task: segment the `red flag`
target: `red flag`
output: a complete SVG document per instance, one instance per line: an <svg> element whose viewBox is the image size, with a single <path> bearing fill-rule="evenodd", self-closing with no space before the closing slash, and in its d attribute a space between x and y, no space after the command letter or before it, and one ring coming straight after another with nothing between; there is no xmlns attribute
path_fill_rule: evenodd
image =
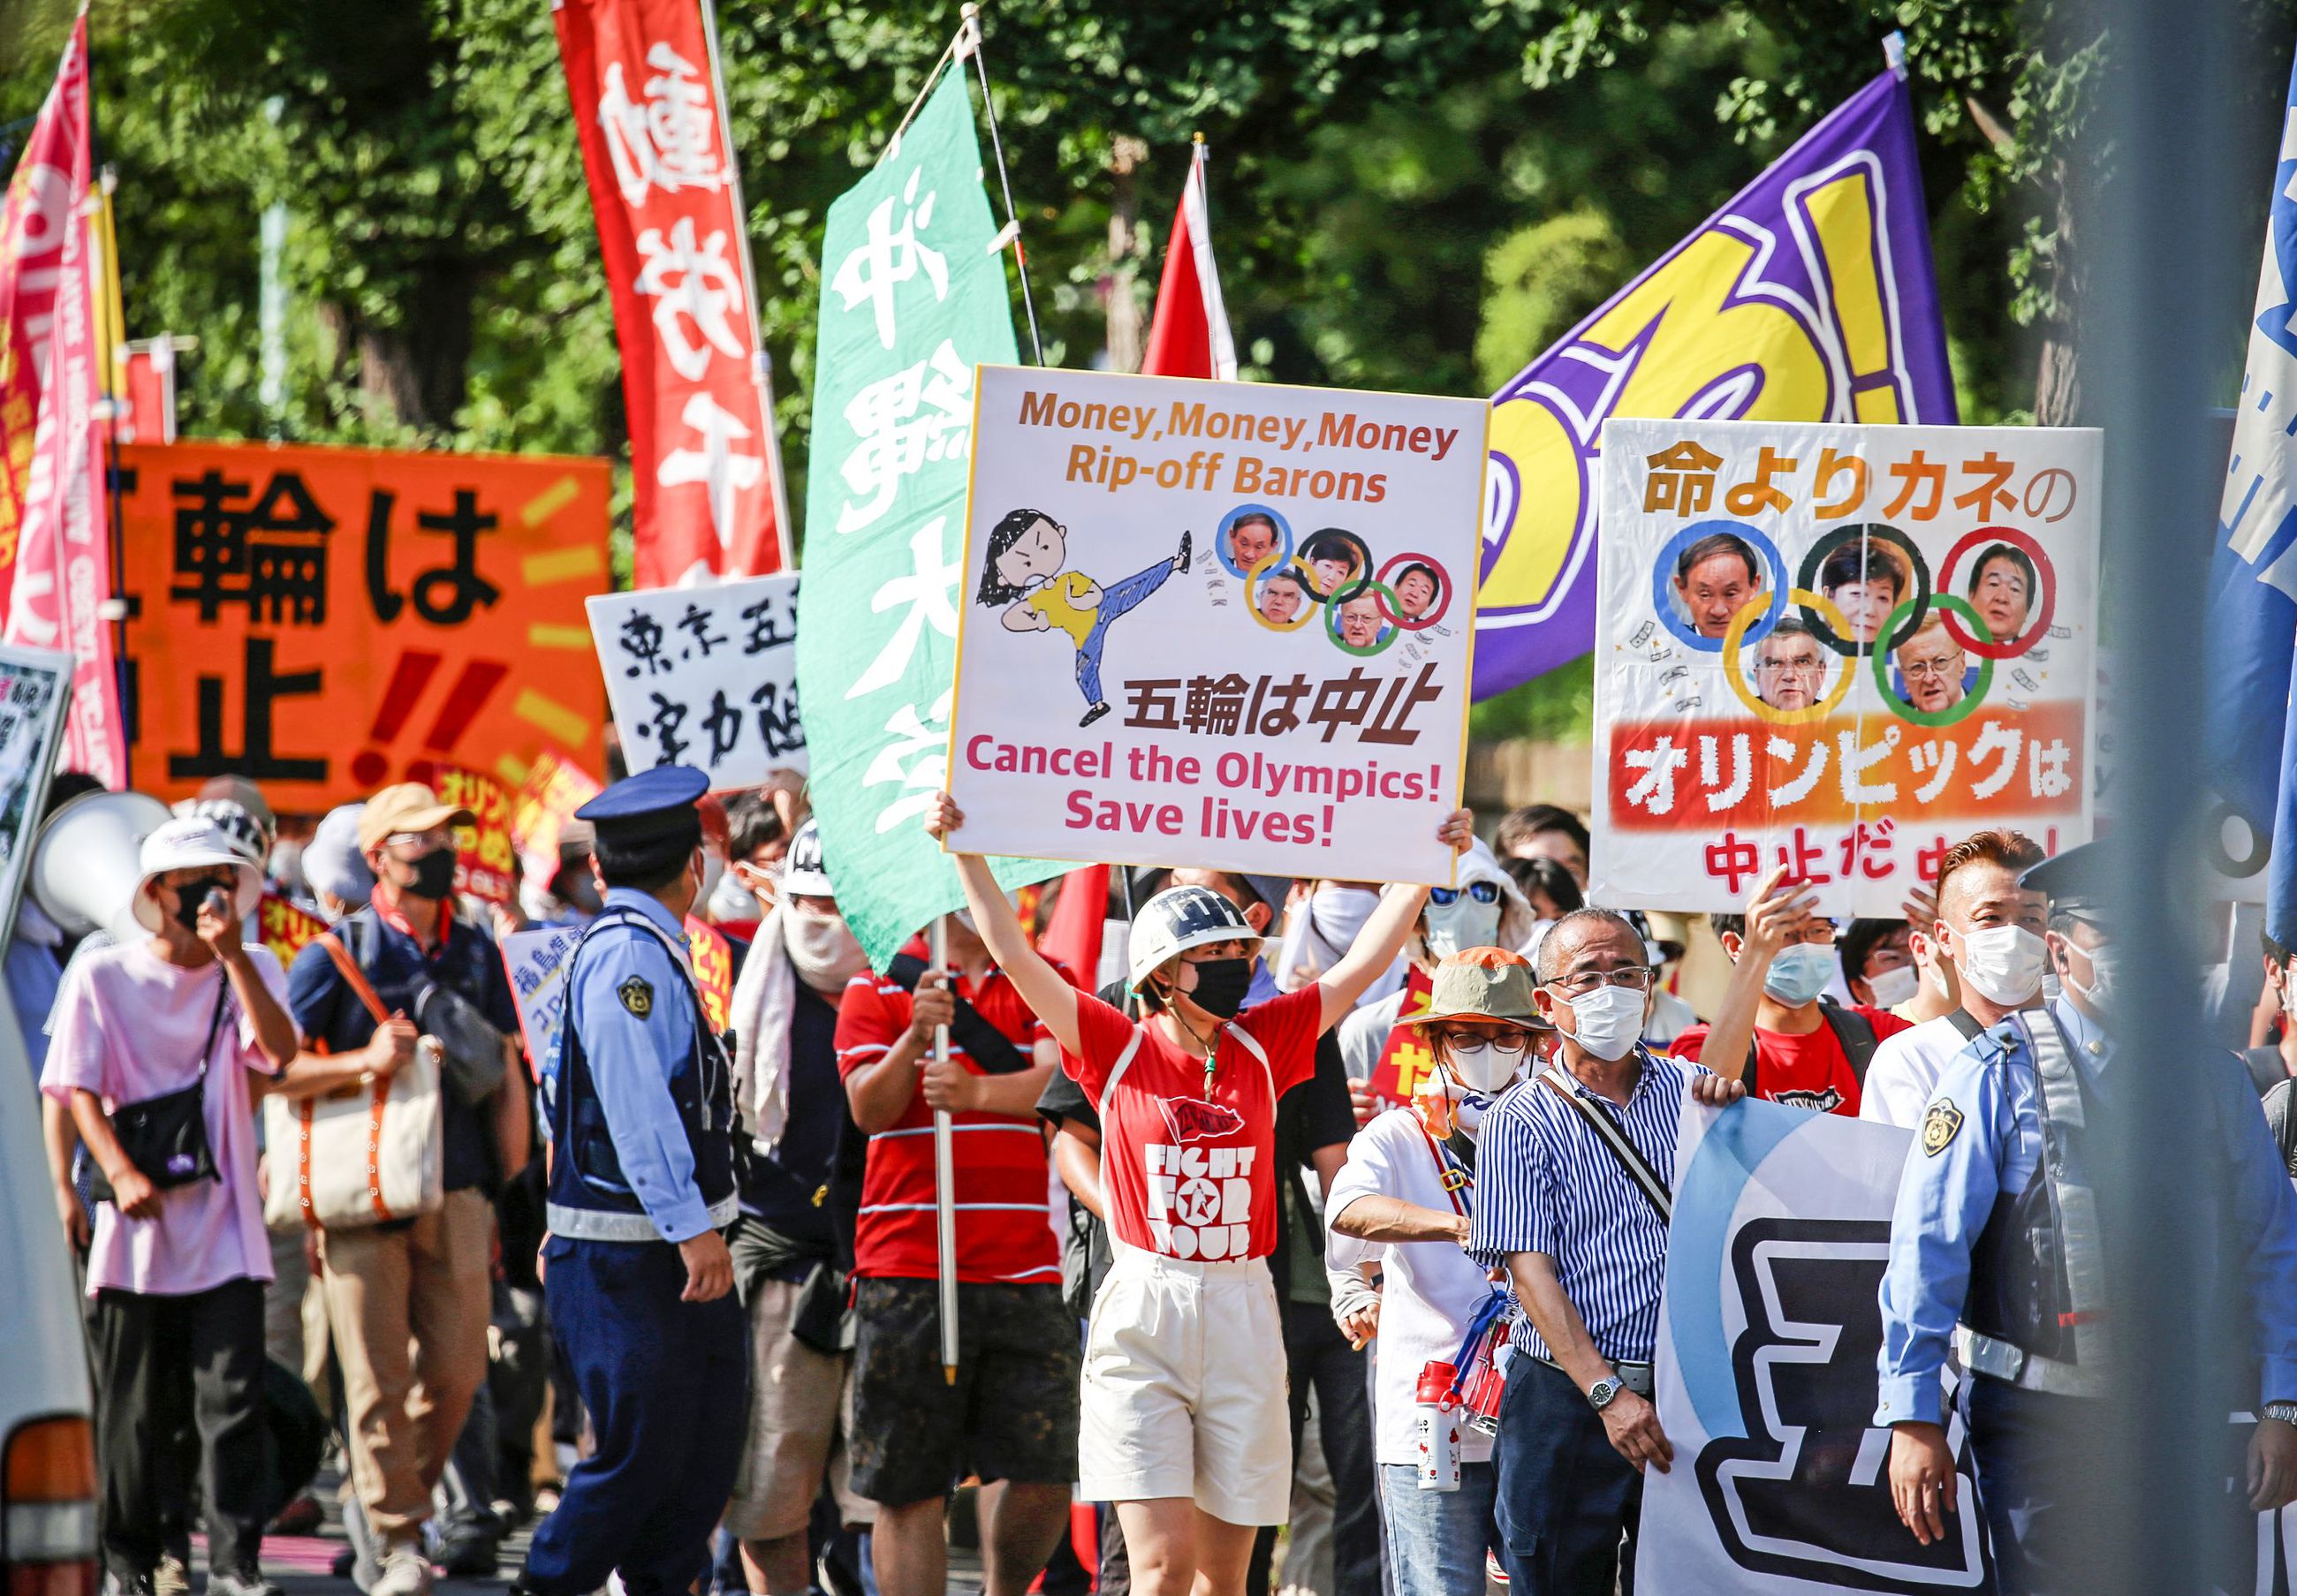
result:
<svg viewBox="0 0 2297 1596"><path fill-rule="evenodd" d="M0 590L5 642L70 651L76 662L62 753L65 765L90 772L115 790L126 786L128 771L111 621L101 613L112 594L103 433L96 419L107 352L98 348L89 229L83 217L92 171L86 15L75 24L55 80L0 207Z"/></svg>
<svg viewBox="0 0 2297 1596"><path fill-rule="evenodd" d="M1082 989L1091 990L1096 986L1107 909L1110 867L1101 864L1083 867L1065 875L1050 918L1038 940L1039 951L1047 958L1066 966Z"/></svg>
<svg viewBox="0 0 2297 1596"><path fill-rule="evenodd" d="M1200 141L1194 145L1190 170L1183 188L1168 244L1143 366L1143 374L1236 380L1237 362L1209 234L1206 147Z"/></svg>
<svg viewBox="0 0 2297 1596"><path fill-rule="evenodd" d="M553 8L614 311L632 449L636 585L641 588L781 571L792 564L766 362L759 343L749 251L737 172L727 132L705 0L556 0Z"/></svg>

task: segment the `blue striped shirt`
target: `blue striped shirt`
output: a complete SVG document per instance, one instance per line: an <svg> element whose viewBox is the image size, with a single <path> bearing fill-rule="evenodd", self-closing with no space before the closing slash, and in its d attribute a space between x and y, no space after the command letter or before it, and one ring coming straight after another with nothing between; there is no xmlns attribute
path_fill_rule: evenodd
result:
<svg viewBox="0 0 2297 1596"><path fill-rule="evenodd" d="M1552 1257L1561 1288L1577 1310L1597 1350L1614 1362L1651 1361L1658 1328L1667 1238L1666 1224L1595 1131L1549 1086L1535 1078L1505 1094L1484 1119L1478 1138L1477 1196L1469 1252L1486 1267L1503 1268L1508 1254L1533 1251ZM1671 1188L1681 1108L1691 1073L1707 1074L1700 1066L1642 1051L1642 1071L1625 1109L1574 1080L1576 1094L1609 1115ZM1544 1358L1549 1351L1519 1306L1511 1341Z"/></svg>

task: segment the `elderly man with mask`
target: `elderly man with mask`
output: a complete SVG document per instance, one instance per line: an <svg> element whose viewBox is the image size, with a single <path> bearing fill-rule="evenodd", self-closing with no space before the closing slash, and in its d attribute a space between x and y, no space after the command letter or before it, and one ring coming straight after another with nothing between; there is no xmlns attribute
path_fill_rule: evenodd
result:
<svg viewBox="0 0 2297 1596"><path fill-rule="evenodd" d="M1480 1588L1486 1551L1499 1544L1494 1514L1497 1485L1492 1438L1470 1427L1461 1436L1461 1480L1456 1492L1420 1487L1415 1389L1428 1363L1452 1363L1472 1318L1492 1293L1486 1273L1465 1255L1476 1197L1477 1139L1486 1114L1538 1063L1534 1037L1546 1029L1534 1003L1532 967L1519 956L1497 946L1476 946L1447 954L1435 968L1428 1007L1396 1024L1433 1053L1433 1069L1416 1103L1380 1114L1355 1138L1329 1196L1327 1262L1337 1271L1383 1264L1385 1280L1373 1397L1375 1446L1394 1585L1399 1596L1442 1596Z"/></svg>
<svg viewBox="0 0 2297 1596"><path fill-rule="evenodd" d="M2044 859L2041 848L2021 833L2001 828L1974 833L1949 849L1941 861L1936 892L1936 922L1931 930L1929 953L1939 973L1949 977L1958 1005L1882 1041L1869 1066L1859 1108L1860 1118L1912 1130L1920 1119L1940 1073L1978 1030L1998 1024L2008 1015L2038 1001L2047 958L2046 908L2041 894L2021 884L2020 875Z"/></svg>
<svg viewBox="0 0 2297 1596"><path fill-rule="evenodd" d="M2023 869L2015 886L2051 903L2045 956L2061 981L2057 1000L1997 1016L1948 1062L1935 1084L1902 1173L1881 1300L1882 1330L1875 1426L1891 1428L1889 1483L1901 1522L1925 1546L1944 1536L1958 1485L1940 1407L1939 1374L1951 1343L1969 1378L1965 1411L1972 1459L2005 1596L2091 1592L2118 1584L2062 1498L2090 1472L2112 1426L2104 1421L2106 1395L2144 1370L2099 1338L2111 1312L2100 1283L2112 1210L2092 1188L2096 1138L2116 1112L2116 1084L2126 1074L2109 1028L2116 1005L2133 999L2100 917L2106 860L2093 843ZM2241 1477L2251 1511L2273 1511L2297 1497L2297 1202L2237 1059L2198 1046L2183 1093L2222 1150L2224 1181L2202 1234L2187 1238L2208 1270L2224 1272L2203 1288L2213 1300L2243 1303L2248 1361L2211 1358L2210 1410L2258 1411ZM2215 1538L2228 1554L2252 1533L2231 1496ZM1993 984L1988 959L1960 958L1968 984Z"/></svg>
<svg viewBox="0 0 2297 1596"><path fill-rule="evenodd" d="M1607 1596L1632 1590L1634 1545L1646 1466L1667 1471L1675 1457L1651 1398L1678 1127L1684 1098L1716 1106L1744 1097L1742 1084L1650 1052L1640 1043L1656 981L1642 937L1620 914L1586 908L1560 919L1538 948L1536 1004L1559 1033L1559 1056L1532 1082L1503 1097L1483 1122L1469 1253L1481 1265L1506 1270L1519 1304L1499 1423L1497 1518L1512 1596Z"/></svg>

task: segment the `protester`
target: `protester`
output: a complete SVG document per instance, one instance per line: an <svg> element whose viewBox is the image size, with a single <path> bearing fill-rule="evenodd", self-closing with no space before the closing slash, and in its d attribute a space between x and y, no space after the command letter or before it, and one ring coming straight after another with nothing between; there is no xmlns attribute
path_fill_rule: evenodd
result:
<svg viewBox="0 0 2297 1596"><path fill-rule="evenodd" d="M1487 1551L1496 1550L1496 1472L1488 1436L1462 1426L1459 1488L1453 1492L1421 1488L1416 1389L1428 1363L1452 1364L1473 1316L1491 1295L1486 1274L1464 1255L1476 1196L1478 1137L1492 1106L1538 1065L1532 1041L1546 1027L1537 1016L1531 968L1519 956L1493 946L1450 951L1435 971L1428 1008L1397 1024L1430 1047L1436 1072L1414 1106L1382 1113L1354 1139L1328 1200L1328 1261L1338 1270L1383 1269L1374 1406L1382 1516L1387 1529L1391 1575L1396 1596L1448 1596L1481 1588Z"/></svg>
<svg viewBox="0 0 2297 1596"><path fill-rule="evenodd" d="M1712 1026L1693 1024L1675 1039L1674 1056L1701 1062L1725 1078L1741 1080L1756 1097L1817 1111L1857 1115L1865 1078L1880 1041L1908 1028L1907 1023L1878 1008L1835 1004L1821 996L1838 970L1833 922L1809 910L1816 897L1800 884L1787 884L1784 865L1773 868L1751 889L1745 914L1708 917L1734 969Z"/></svg>
<svg viewBox="0 0 2297 1596"><path fill-rule="evenodd" d="M317 1246L330 1331L339 1362L358 1510L358 1575L370 1596L418 1596L432 1582L420 1536L440 1480L487 1369L490 1255L496 1233L490 1190L523 1166L531 1136L525 1072L515 1057L516 1017L501 957L486 928L453 913L454 827L475 823L469 810L440 802L428 786L405 782L374 794L359 815L358 843L375 882L367 903L342 920L335 935L390 1018L380 1023L326 946L314 942L297 956L288 980L296 1024L309 1047L280 1089L300 1098L390 1073L412 1055L420 1015L429 1030L437 992L452 993L490 1035L473 1037L469 1046L496 1048L503 1083L480 1103L449 1087L441 1090L444 1205L405 1222L322 1230Z"/></svg>
<svg viewBox="0 0 2297 1596"><path fill-rule="evenodd" d="M1963 839L1945 853L1935 888L1937 917L1929 932L1934 962L1951 975L1958 999L1955 1008L1883 1041L1869 1067L1858 1114L1863 1119L1914 1129L1944 1065L1961 1052L1971 1032L1966 1026L1989 1027L2037 1000L2046 960L2045 905L2039 893L2019 886L2018 875L2044 859L2040 846L2016 831L1988 828Z"/></svg>
<svg viewBox="0 0 2297 1596"><path fill-rule="evenodd" d="M1907 920L1861 917L1841 929L1837 943L1842 979L1856 1003L1896 1014L1899 1006L1918 997L1922 980L1911 950L1914 928Z"/></svg>
<svg viewBox="0 0 2297 1596"><path fill-rule="evenodd" d="M2281 1019L2279 1038L2247 1049L2243 1055L2252 1082L2261 1097L2283 1082L2297 1075L2297 1021L2290 1017L2297 1012L2297 983L2292 980L2291 965L2297 954L2260 931L2265 979L2275 997Z"/></svg>
<svg viewBox="0 0 2297 1596"><path fill-rule="evenodd" d="M1382 895L1378 883L1319 878L1294 893L1288 909L1283 934L1272 967L1277 985L1286 992L1315 983L1353 950L1363 926L1377 909ZM1398 991L1406 978L1407 966L1399 958L1390 968L1377 975L1359 1000L1372 1002Z"/></svg>
<svg viewBox="0 0 2297 1596"><path fill-rule="evenodd" d="M1496 826L1491 846L1500 860L1541 857L1552 859L1567 868L1584 893L1587 880L1590 836L1584 822L1570 810L1548 803L1532 803L1511 811Z"/></svg>
<svg viewBox="0 0 2297 1596"><path fill-rule="evenodd" d="M1277 1098L1314 1070L1314 1040L1352 1008L1364 987L1395 958L1426 891L1391 888L1364 921L1356 942L1316 983L1243 1011L1257 938L1233 904L1202 887L1171 888L1143 909L1128 958L1133 985L1151 1016L1141 1023L1074 988L1033 950L980 855L956 857L968 905L997 958L1067 1055L1064 1065L1097 1102L1104 1131L1102 1197L1119 1249L1097 1302L1087 1352L1078 1478L1085 1496L1119 1504L1134 1589L1157 1596L1198 1588L1208 1596L1233 1596L1243 1588L1257 1526L1283 1521L1293 1471L1282 1436L1281 1326L1264 1261L1275 1240L1272 1128ZM927 809L927 830L953 842L964 818L944 793ZM1470 819L1463 810L1448 818L1438 836L1456 849L1471 840Z"/></svg>
<svg viewBox="0 0 2297 1596"><path fill-rule="evenodd" d="M813 1584L808 1528L825 1480L832 1485L844 1524L869 1524L875 1506L852 1491L848 1430L851 1358L839 1343L846 1279L824 1193L847 1115L836 1044L839 1004L849 982L866 969L866 958L839 914L815 827L800 828L779 869L753 877L768 905L735 992L734 1103L753 1149L736 1164L741 1209L730 1244L735 1284L748 1320L751 1380L747 1436L723 1526L739 1540L752 1587L770 1596L802 1596ZM740 799L729 808L737 869L756 857L760 815L779 826L770 806Z"/></svg>
<svg viewBox="0 0 2297 1596"><path fill-rule="evenodd" d="M1511 1596L1607 1596L1633 1590L1634 1549L1645 1466L1667 1471L1675 1456L1651 1403L1651 1382L1679 1115L1685 1092L1702 1104L1726 1104L1744 1096L1744 1085L1649 1052L1639 1042L1655 980L1642 938L1621 915L1589 908L1560 920L1540 945L1536 1005L1559 1034L1559 1057L1535 1083L1505 1095L1483 1121L1469 1252L1479 1264L1506 1271L1519 1304L1499 1422L1496 1512Z"/></svg>
<svg viewBox="0 0 2297 1596"><path fill-rule="evenodd" d="M2140 977L2117 960L2100 913L2109 863L2095 843L2024 868L2008 884L2050 905L2046 951L2062 993L2046 1008L1996 1011L1945 1065L1922 1115L1918 1150L1903 1166L1881 1296L1882 1330L1875 1425L1891 1428L1888 1478L1899 1518L1924 1546L1940 1540L1957 1505L1957 1472L1940 1403L1939 1377L1951 1342L1968 1379L1965 1412L1970 1453L2002 1591L2022 1596L2067 1596L2117 1587L2122 1581L2064 1495L2095 1476L2099 1451L2115 1439L2106 1403L2129 1377L2129 1343L2104 1344L2113 1317L2100 1286L2112 1210L2092 1188L2093 1152L2111 1132L2120 1064L2110 1025L2117 1007L2141 1000ZM2221 1141L2229 1181L2204 1233L2184 1238L2202 1263L2204 1300L2241 1301L2246 1357L2219 1359L2200 1349L2209 1411L2253 1407L2259 1417L2238 1493L2222 1493L2227 1515L2273 1512L2297 1497L2297 1199L2241 1070L2217 1049L2199 1048L2181 1064L2188 1099ZM1950 862L1939 893L1944 914L1979 888L1977 872L2005 868L1995 849ZM1985 1002L1993 966L1975 932L1955 934L1964 976ZM2221 1544L2240 1544L2253 1534L2246 1520L2211 1526Z"/></svg>
<svg viewBox="0 0 2297 1596"><path fill-rule="evenodd" d="M765 904L772 897L771 873L790 849L794 827L788 826L767 793L760 791L738 794L725 805L727 870L707 903L712 921L730 934L752 937L766 912Z"/></svg>
<svg viewBox="0 0 2297 1596"><path fill-rule="evenodd" d="M572 953L551 1108L552 1147L545 1284L551 1320L590 1420L596 1449L574 1466L560 1503L536 1532L514 1589L521 1596L589 1596L616 1573L630 1596L672 1596L691 1587L740 1462L748 1405L744 1326L723 1231L738 1210L730 1141L730 1065L708 1023L687 960L684 921L700 893L703 840L696 805L709 778L690 766L662 765L614 784L576 812L592 827L602 909Z"/></svg>
<svg viewBox="0 0 2297 1596"><path fill-rule="evenodd" d="M1503 868L1531 907L1535 920L1549 925L1585 904L1583 891L1577 880L1562 863L1553 858L1535 855L1513 857L1503 860Z"/></svg>
<svg viewBox="0 0 2297 1596"><path fill-rule="evenodd" d="M1702 1018L1691 1004L1669 987L1675 973L1687 949L1679 927L1672 925L1664 930L1649 912L1630 909L1625 916L1644 939L1648 961L1659 975L1653 985L1651 1009L1641 1039L1655 1050L1667 1051L1675 1039ZM1525 950L1527 957L1535 958L1535 944Z"/></svg>
<svg viewBox="0 0 2297 1596"><path fill-rule="evenodd" d="M1077 1339L1061 1302L1058 1246L1049 1222L1047 1161L1033 1108L1058 1056L1039 1011L963 917L944 924L948 965L934 970L925 938L915 939L882 977L865 969L852 979L839 1005L836 1047L854 1124L869 1138L855 1242L852 1490L878 1505L871 1543L875 1575L885 1596L941 1596L946 1583L945 1504L968 1470L988 1484L980 1510L985 1584L992 1596L1022 1596L1065 1531L1076 1462ZM946 1378L940 1345L934 1136L934 1111L952 1115L960 1344L955 1384ZM947 1061L934 1057L935 1030L951 1028Z"/></svg>
<svg viewBox="0 0 2297 1596"><path fill-rule="evenodd" d="M365 807L364 802L339 806L323 817L304 849L301 862L304 878L318 912L333 926L367 902L375 886L375 876L358 843L358 831Z"/></svg>
<svg viewBox="0 0 2297 1596"><path fill-rule="evenodd" d="M239 922L260 895L261 879L206 819L184 818L161 825L144 842L132 912L149 939L101 948L75 962L59 995L45 1092L70 1106L78 1133L109 1189L97 1212L86 1272L100 1440L103 1554L109 1575L126 1596L149 1596L161 1552L162 1498L178 1428L196 1426L214 1596L277 1596L259 1571L260 1535L269 1511L263 1397L263 1284L271 1278L270 1253L261 1221L249 1073L273 1076L296 1057L295 1031L283 1004L286 979L268 950L243 942Z"/></svg>

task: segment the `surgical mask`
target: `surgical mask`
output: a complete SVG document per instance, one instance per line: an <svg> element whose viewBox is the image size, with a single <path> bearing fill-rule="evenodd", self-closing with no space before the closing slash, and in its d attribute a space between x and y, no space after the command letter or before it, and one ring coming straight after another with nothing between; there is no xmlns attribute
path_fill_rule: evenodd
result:
<svg viewBox="0 0 2297 1596"><path fill-rule="evenodd" d="M1252 961L1243 957L1206 960L1193 965L1197 983L1184 995L1199 1008L1223 1020L1232 1018L1240 1009L1252 981Z"/></svg>
<svg viewBox="0 0 2297 1596"><path fill-rule="evenodd" d="M1516 1077L1527 1057L1527 1052L1503 1053L1487 1041L1467 1044L1453 1041L1446 1043L1449 1071L1462 1089L1493 1094L1504 1090Z"/></svg>
<svg viewBox="0 0 2297 1596"><path fill-rule="evenodd" d="M700 884L697 893L697 903L708 904L725 873L726 866L723 857L706 847L703 851L703 863Z"/></svg>
<svg viewBox="0 0 2297 1596"><path fill-rule="evenodd" d="M2069 974L2063 978L2063 984L2070 987L2093 1008L2103 1011L2112 1004L2118 983L2116 977L2119 961L2112 944L2101 944L2085 954L2091 966L2092 981L2086 986Z"/></svg>
<svg viewBox="0 0 2297 1596"><path fill-rule="evenodd" d="M1956 933L1962 950L1956 964L1959 974L1980 995L1994 1004L2014 1008L2029 1002L2038 991L2047 963L2046 945L2041 937L2022 926L2005 926Z"/></svg>
<svg viewBox="0 0 2297 1596"><path fill-rule="evenodd" d="M1634 1049L1642 1032L1648 994L1606 983L1569 1000L1575 1021L1571 1034L1584 1050L1606 1063L1619 1060Z"/></svg>
<svg viewBox="0 0 2297 1596"><path fill-rule="evenodd" d="M754 920L761 917L762 908L757 899L743 883L738 873L728 870L718 881L705 899L707 916L715 924L736 924Z"/></svg>
<svg viewBox="0 0 2297 1596"><path fill-rule="evenodd" d="M402 889L413 896L431 901L442 901L452 893L457 857L452 847L440 847L411 862L415 879Z"/></svg>
<svg viewBox="0 0 2297 1596"><path fill-rule="evenodd" d="M1353 946L1359 932L1379 902L1379 893L1372 889L1326 886L1313 892L1309 907L1314 936L1342 956Z"/></svg>
<svg viewBox="0 0 2297 1596"><path fill-rule="evenodd" d="M1832 979L1837 960L1832 946L1813 943L1796 943L1775 954L1764 980L1764 992L1783 1006L1796 1008L1816 999Z"/></svg>
<svg viewBox="0 0 2297 1596"><path fill-rule="evenodd" d="M1920 990L1921 979L1919 973L1911 964L1878 973L1866 979L1874 1007L1884 1008L1893 1008L1914 999Z"/></svg>
<svg viewBox="0 0 2297 1596"><path fill-rule="evenodd" d="M1428 904L1421 911L1422 937L1431 958L1440 961L1465 950L1493 945L1496 942L1502 912L1500 904L1481 904L1464 893L1448 905Z"/></svg>
<svg viewBox="0 0 2297 1596"><path fill-rule="evenodd" d="M868 967L867 956L841 917L792 910L782 914L785 945L800 976L817 992L839 992L852 978Z"/></svg>

